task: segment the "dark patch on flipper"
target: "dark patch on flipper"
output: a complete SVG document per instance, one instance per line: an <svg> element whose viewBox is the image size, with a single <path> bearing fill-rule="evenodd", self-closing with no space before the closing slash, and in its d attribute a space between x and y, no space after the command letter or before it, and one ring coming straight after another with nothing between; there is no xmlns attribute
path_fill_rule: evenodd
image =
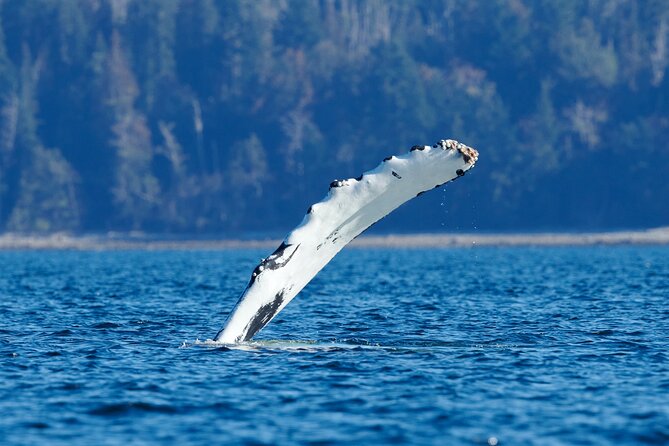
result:
<svg viewBox="0 0 669 446"><path fill-rule="evenodd" d="M426 192L427 191L422 191L418 193L417 193L416 197L420 196Z"/></svg>
<svg viewBox="0 0 669 446"><path fill-rule="evenodd" d="M258 265L256 267L253 271L251 277L247 286L247 289L252 286L255 282L257 278L261 271L260 267L262 264L262 260L261 263Z"/></svg>
<svg viewBox="0 0 669 446"><path fill-rule="evenodd" d="M462 154L463 158L463 161L468 164L471 162L471 157L467 154L463 152Z"/></svg>
<svg viewBox="0 0 669 446"><path fill-rule="evenodd" d="M415 145L411 147L410 152L412 152L418 150L420 151L425 150L425 146Z"/></svg>
<svg viewBox="0 0 669 446"><path fill-rule="evenodd" d="M339 180L335 180L331 182L329 187L330 189L340 187L343 185L343 182Z"/></svg>
<svg viewBox="0 0 669 446"><path fill-rule="evenodd" d="M359 182L360 181L363 179L363 175L361 173L361 175L355 178L355 180Z"/></svg>
<svg viewBox="0 0 669 446"><path fill-rule="evenodd" d="M293 246L284 242L282 242L280 246L266 259L260 264L263 266L263 270L275 270L280 268L286 265L292 258L299 248L299 243L297 246L287 259L283 260L283 256L286 249Z"/></svg>
<svg viewBox="0 0 669 446"><path fill-rule="evenodd" d="M324 244L330 242L334 244L340 237L340 230L341 230L343 226L340 226L337 228L327 236L323 242L316 246L316 251L320 250Z"/></svg>
<svg viewBox="0 0 669 446"><path fill-rule="evenodd" d="M465 172L461 169L457 169L456 172L457 176L459 177L463 176Z"/></svg>
<svg viewBox="0 0 669 446"><path fill-rule="evenodd" d="M313 206L310 206L307 211L307 214L309 214L313 213Z"/></svg>
<svg viewBox="0 0 669 446"><path fill-rule="evenodd" d="M272 301L260 307L256 313L244 329L244 334L237 341L248 341L263 328L264 328L277 313L284 299L284 294L285 290L280 290Z"/></svg>
<svg viewBox="0 0 669 446"><path fill-rule="evenodd" d="M339 230L341 229L341 225L340 227L336 229L326 237L324 241L318 245L317 245L316 249L317 251L321 249L321 248L325 243L330 242L335 243L338 238L339 234Z"/></svg>
<svg viewBox="0 0 669 446"><path fill-rule="evenodd" d="M282 242L280 246L269 256L258 264L252 273L250 281L247 287L253 285L258 275L266 270L276 270L286 265L292 258L299 248L299 243L297 246L287 259L280 262L286 249L293 246L293 245Z"/></svg>
<svg viewBox="0 0 669 446"><path fill-rule="evenodd" d="M333 242L337 240L339 235L339 230L341 229L341 225L340 227L336 229L330 234L326 237L325 242L333 241Z"/></svg>
<svg viewBox="0 0 669 446"><path fill-rule="evenodd" d="M392 175L397 178L399 179L403 179L402 178L397 172L393 171L391 171Z"/></svg>
<svg viewBox="0 0 669 446"><path fill-rule="evenodd" d="M386 162L392 159L393 158L395 157L393 156L389 156L385 158L384 157L383 162Z"/></svg>

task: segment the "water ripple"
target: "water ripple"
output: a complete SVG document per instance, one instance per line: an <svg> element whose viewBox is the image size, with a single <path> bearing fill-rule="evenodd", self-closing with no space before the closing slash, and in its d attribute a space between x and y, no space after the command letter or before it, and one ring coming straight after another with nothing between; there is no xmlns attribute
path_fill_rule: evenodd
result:
<svg viewBox="0 0 669 446"><path fill-rule="evenodd" d="M0 337L0 438L2 445L37 444L272 444L487 444L492 437L500 444L665 444L669 442L669 365L666 336L669 331L669 247L593 247L589 248L503 248L419 250L359 250L342 252L254 341L232 346L202 340L214 335L248 279L248 273L265 252L257 250L193 252L0 252L0 309L3 315Z"/></svg>

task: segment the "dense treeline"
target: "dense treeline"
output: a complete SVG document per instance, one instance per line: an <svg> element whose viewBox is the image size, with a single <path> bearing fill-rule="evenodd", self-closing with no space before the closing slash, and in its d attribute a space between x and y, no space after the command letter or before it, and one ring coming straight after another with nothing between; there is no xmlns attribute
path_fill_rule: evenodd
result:
<svg viewBox="0 0 669 446"><path fill-rule="evenodd" d="M404 230L451 228L527 229L540 228L575 229L662 225L669 222L669 3L663 0L501 1L428 0L411 2L365 1L63 0L0 0L0 230L31 232L133 230L189 233L240 230L284 230L298 222L307 205L323 196L333 176L354 176L375 166L386 155L446 137L457 138L481 150L480 164L471 175L445 191L427 194L387 222L385 228Z"/></svg>

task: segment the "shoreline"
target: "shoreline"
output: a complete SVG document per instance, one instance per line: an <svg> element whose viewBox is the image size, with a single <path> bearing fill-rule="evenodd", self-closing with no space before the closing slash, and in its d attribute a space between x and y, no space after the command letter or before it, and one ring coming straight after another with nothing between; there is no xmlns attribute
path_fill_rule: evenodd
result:
<svg viewBox="0 0 669 446"><path fill-rule="evenodd" d="M559 233L555 232L535 233L468 233L446 234L435 233L413 234L362 235L348 245L355 248L454 248L470 247L555 246L634 245L669 245L669 226L645 230L600 232ZM95 251L116 250L216 250L239 249L272 249L281 243L281 239L194 239L190 238L174 239L153 238L149 235L143 237L91 235L76 235L61 233L46 235L31 235L6 233L0 235L0 250L91 250Z"/></svg>

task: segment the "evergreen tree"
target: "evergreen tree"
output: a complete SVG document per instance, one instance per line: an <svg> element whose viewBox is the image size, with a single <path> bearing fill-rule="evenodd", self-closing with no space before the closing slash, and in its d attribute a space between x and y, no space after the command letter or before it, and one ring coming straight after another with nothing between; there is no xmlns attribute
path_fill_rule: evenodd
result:
<svg viewBox="0 0 669 446"><path fill-rule="evenodd" d="M159 184L152 171L153 149L150 131L148 127L146 117L135 109L135 102L139 94L139 89L133 73L124 54L119 33L115 32L112 38L112 44L107 62L107 104L113 114L112 137L111 145L116 151L115 181L112 191L114 202L119 212L120 221L126 222L134 229L139 229L145 224L150 224L159 203Z"/></svg>
<svg viewBox="0 0 669 446"><path fill-rule="evenodd" d="M659 173L666 164L669 99L669 5L663 0L633 1L598 0L585 2L432 0L417 2L358 1L190 0L124 0L94 1L0 0L0 228L31 231L61 229L207 231L248 228L261 211L265 224L287 225L286 213L303 214L298 196L317 201L328 177L356 175L393 151L442 137L456 137L481 149L480 168L467 189L453 188L453 197L475 192L488 225L514 224L526 213L561 224L602 221L616 208L594 205L598 193L604 201L611 191L587 182L596 177L603 184L610 180L607 168L638 179L620 194L636 210L623 221L656 221L661 212L651 203L666 201ZM557 175L561 180L589 191L591 207L602 214L589 218L587 205L579 209L583 217L565 218L574 198L562 193L555 200L564 211L540 216L541 200L554 196ZM595 158L606 149L606 162ZM643 166L652 158L655 170Z"/></svg>
<svg viewBox="0 0 669 446"><path fill-rule="evenodd" d="M20 178L16 185L16 197L7 224L9 230L25 232L45 232L59 230L74 230L79 227L80 213L76 190L77 176L75 172L57 149L47 149L43 147L37 133L37 104L34 98L36 85L38 81L41 61L32 59L29 49L25 45L23 55L19 88L16 141L17 165Z"/></svg>
<svg viewBox="0 0 669 446"><path fill-rule="evenodd" d="M0 230L3 226L6 218L5 208L8 206L7 199L7 194L12 190L12 185L8 173L10 167L13 159L13 154L16 136L18 116L18 98L15 91L16 87L15 83L14 68L7 54L1 16L0 17Z"/></svg>

